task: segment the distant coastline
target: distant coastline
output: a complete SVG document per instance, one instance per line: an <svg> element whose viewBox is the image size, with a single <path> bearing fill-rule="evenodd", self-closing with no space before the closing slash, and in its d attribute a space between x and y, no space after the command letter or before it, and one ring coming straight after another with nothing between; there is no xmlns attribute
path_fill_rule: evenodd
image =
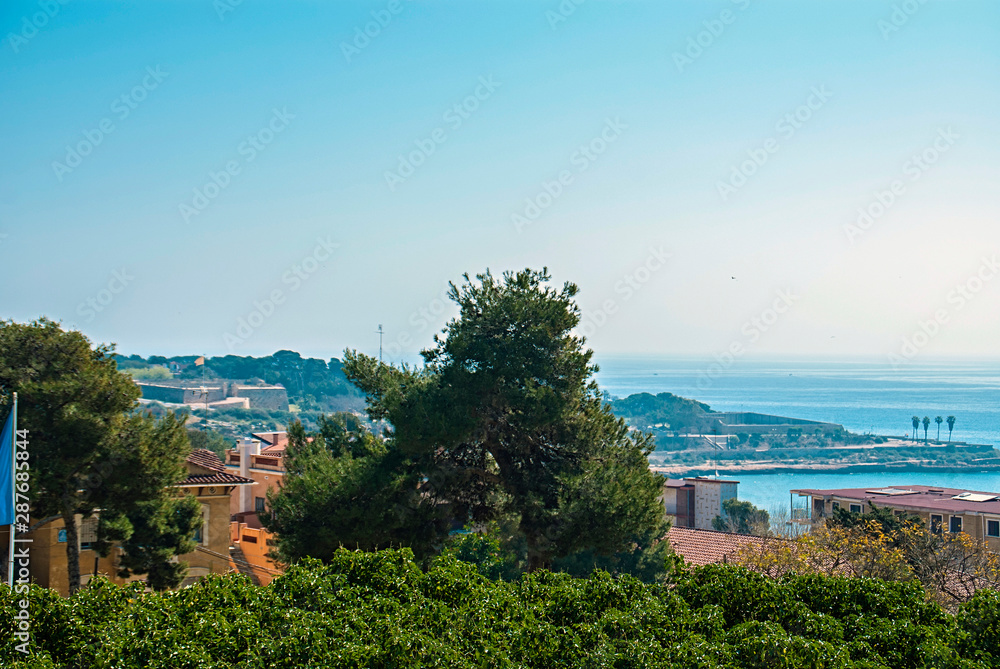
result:
<svg viewBox="0 0 1000 669"><path fill-rule="evenodd" d="M623 398L641 392L655 394L668 392L706 404L716 411L747 411L841 424L853 434L897 435L912 434L911 416L958 416L952 440L978 444L1000 444L1000 404L994 400L1000 388L1000 361L992 359L954 359L922 358L897 369L877 359L800 359L792 357L740 359L706 385L702 377L711 360L656 356L604 356L599 358L598 384L612 396ZM937 426L931 423L929 439L937 437ZM947 425L943 426L941 441L948 441Z"/></svg>
<svg viewBox="0 0 1000 669"><path fill-rule="evenodd" d="M655 465L650 468L655 471L673 477L687 477L713 475L717 472L721 475L732 476L743 474L766 474L811 473L838 474L910 472L977 473L1000 472L1000 461L994 464L971 465L941 465L925 462L914 461L893 463L858 463L841 465L823 463L807 464L774 465L749 463L745 465L729 466L717 469L711 467L699 466L692 467Z"/></svg>

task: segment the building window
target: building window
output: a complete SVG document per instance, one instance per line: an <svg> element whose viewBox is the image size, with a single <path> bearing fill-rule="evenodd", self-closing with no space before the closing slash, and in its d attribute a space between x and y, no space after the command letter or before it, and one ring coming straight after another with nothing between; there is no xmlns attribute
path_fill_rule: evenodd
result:
<svg viewBox="0 0 1000 669"><path fill-rule="evenodd" d="M265 512L265 498L259 497L255 497L255 512L259 514Z"/></svg>
<svg viewBox="0 0 1000 669"><path fill-rule="evenodd" d="M1000 520L987 520L987 530L986 535L992 537L1000 537Z"/></svg>
<svg viewBox="0 0 1000 669"><path fill-rule="evenodd" d="M208 544L208 533L209 507L202 503L202 524L194 531L193 539L199 544L204 546Z"/></svg>
<svg viewBox="0 0 1000 669"><path fill-rule="evenodd" d="M833 501L832 504L832 511L836 511L840 509L840 503L837 501Z"/></svg>
<svg viewBox="0 0 1000 669"><path fill-rule="evenodd" d="M951 516L950 521L950 532L955 533L962 532L962 516Z"/></svg>
<svg viewBox="0 0 1000 669"><path fill-rule="evenodd" d="M943 516L934 514L930 515L930 528L932 533L939 534L941 533L943 525Z"/></svg>
<svg viewBox="0 0 1000 669"><path fill-rule="evenodd" d="M97 538L97 529L99 520L96 516L92 516L83 520L80 525L79 531L80 547L81 550L92 550L96 544Z"/></svg>
<svg viewBox="0 0 1000 669"><path fill-rule="evenodd" d="M850 512L853 513L860 513L862 512L862 508L860 504L850 504Z"/></svg>

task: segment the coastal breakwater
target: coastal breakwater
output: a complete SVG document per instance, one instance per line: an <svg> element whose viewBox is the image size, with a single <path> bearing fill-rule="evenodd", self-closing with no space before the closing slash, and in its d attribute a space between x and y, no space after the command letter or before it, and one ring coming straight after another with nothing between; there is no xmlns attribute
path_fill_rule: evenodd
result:
<svg viewBox="0 0 1000 669"><path fill-rule="evenodd" d="M699 475L716 471L758 473L817 472L851 473L877 471L927 471L950 472L975 471L1000 471L1000 451L989 445L960 443L926 443L896 439L888 439L882 443L854 445L845 444L804 447L789 447L676 450L657 450L649 456L651 469L673 476Z"/></svg>

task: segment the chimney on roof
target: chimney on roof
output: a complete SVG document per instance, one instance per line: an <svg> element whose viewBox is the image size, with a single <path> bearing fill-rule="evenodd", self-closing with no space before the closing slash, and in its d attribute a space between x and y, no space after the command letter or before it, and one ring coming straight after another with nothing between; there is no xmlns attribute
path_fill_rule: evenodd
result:
<svg viewBox="0 0 1000 669"><path fill-rule="evenodd" d="M250 474L250 468L252 456L259 455L260 451L260 441L255 439L248 439L244 438L239 441L238 446L240 453L240 475L246 478L252 478ZM253 486L247 485L239 486L240 501L239 512L253 512Z"/></svg>

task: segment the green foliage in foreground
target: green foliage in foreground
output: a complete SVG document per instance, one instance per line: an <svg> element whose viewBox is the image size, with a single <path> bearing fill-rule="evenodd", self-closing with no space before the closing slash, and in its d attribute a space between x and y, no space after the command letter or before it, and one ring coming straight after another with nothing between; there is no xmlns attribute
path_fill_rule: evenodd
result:
<svg viewBox="0 0 1000 669"><path fill-rule="evenodd" d="M340 550L329 565L307 560L265 588L254 587L244 576L212 576L189 588L161 594L143 594L137 586L121 588L102 581L67 600L44 588L31 588L32 657L14 651L13 627L14 603L10 590L0 586L0 662L9 667L57 667L183 669L305 667L613 667L617 669L727 667L903 669L913 667L971 669L1000 667L996 641L1000 617L1000 594L982 591L954 617L926 599L920 586L876 580L804 576L775 581L732 566L711 566L678 575L671 586L645 585L628 575L616 579L601 571L586 579L540 571L513 582L487 580L471 566L449 557L439 558L426 573L419 569L408 550L367 553Z"/></svg>

